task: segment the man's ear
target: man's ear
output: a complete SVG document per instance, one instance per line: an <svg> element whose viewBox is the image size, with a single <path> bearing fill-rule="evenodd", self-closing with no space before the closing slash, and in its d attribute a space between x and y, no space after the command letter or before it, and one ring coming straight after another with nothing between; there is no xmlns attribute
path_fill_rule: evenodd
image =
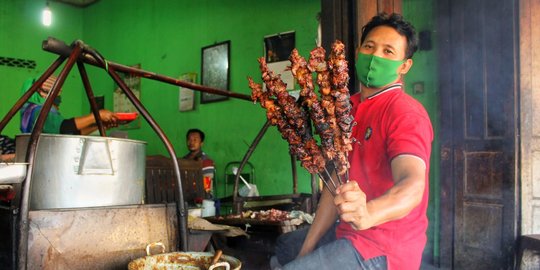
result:
<svg viewBox="0 0 540 270"><path fill-rule="evenodd" d="M408 73L413 64L413 60L411 59L407 59L400 67L398 73L402 76Z"/></svg>

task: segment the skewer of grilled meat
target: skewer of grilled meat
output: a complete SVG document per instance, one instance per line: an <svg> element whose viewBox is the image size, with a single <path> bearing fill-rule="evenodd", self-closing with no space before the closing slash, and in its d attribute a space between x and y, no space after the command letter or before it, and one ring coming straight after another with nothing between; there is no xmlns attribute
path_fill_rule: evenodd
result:
<svg viewBox="0 0 540 270"><path fill-rule="evenodd" d="M317 76L317 84L319 87L319 91L321 95L321 104L327 116L327 121L331 126L332 129L334 129L335 119L335 110L334 99L331 94L332 86L330 82L330 72L327 63L325 59L325 51L323 47L318 47L313 50L310 53L309 63L308 67L311 72L316 72Z"/></svg>
<svg viewBox="0 0 540 270"><path fill-rule="evenodd" d="M339 145L340 141L340 133L337 125L335 113L335 102L333 97L331 94L332 86L330 82L330 73L327 62L325 59L325 50L321 47L317 47L310 52L309 64L308 67L311 72L316 72L317 76L317 83L321 97L321 101L320 102L325 114L325 119L331 133L327 135L332 138L333 144L332 151L334 152L324 156L334 159L337 155L336 151L340 149ZM339 136L334 133L338 132Z"/></svg>
<svg viewBox="0 0 540 270"><path fill-rule="evenodd" d="M282 109L286 120L295 128L298 130L298 134L309 136L309 132L307 130L309 122L304 121L308 118L306 112L296 103L296 99L289 94L286 89L286 84L281 79L279 75L275 75L268 67L264 58L259 58L260 68L262 74L262 78L268 90L269 94L275 96L278 104ZM308 137L304 139L310 138Z"/></svg>
<svg viewBox="0 0 540 270"><path fill-rule="evenodd" d="M262 107L266 109L266 115L271 124L277 126L278 130L283 138L289 143L289 152L299 160L300 160L303 167L307 169L311 173L318 173L321 167L324 167L325 162L320 151L317 153L316 143L314 139L306 134L299 134L297 129L294 128L286 118L281 105L275 104L275 100L271 98L270 92L264 92L261 85L256 83L250 78L248 78L249 86L252 90L252 100L260 103ZM305 123L308 119L303 119Z"/></svg>
<svg viewBox="0 0 540 270"><path fill-rule="evenodd" d="M352 107L349 100L350 99L349 92L347 85L349 81L348 69L348 65L345 57L344 44L337 40L333 45L328 64L330 68L332 89L331 93L335 99L335 111L339 126L344 133L350 138L351 129L351 125L353 118L350 113ZM350 141L344 140L346 143L345 147L350 147ZM346 151L352 150L349 148Z"/></svg>
<svg viewBox="0 0 540 270"><path fill-rule="evenodd" d="M332 95L332 85L330 81L330 73L328 64L325 58L326 52L323 47L317 47L310 52L309 65L308 67L311 72L316 72L317 76L317 83L321 97L321 104L325 112L326 120L333 132L332 133L334 145L334 150L342 149L342 136L340 128L338 128L335 113L335 99ZM345 155L336 152L333 159L340 159L342 160ZM336 174L338 179L338 184L344 183L340 174ZM336 163L332 160L329 164L336 170ZM325 172L329 175L328 171Z"/></svg>
<svg viewBox="0 0 540 270"><path fill-rule="evenodd" d="M272 71L268 69L265 59L259 57L260 69L262 73L262 78L270 94L276 97L278 105L280 106L283 112L285 120L294 128L296 129L297 134L303 139L304 145L316 145L315 139L312 136L308 126L309 124L308 114L300 107L295 98L290 95L286 89L286 84L281 79L279 75L275 75ZM301 149L307 152L308 156L296 156L302 162L302 166L312 173L315 173L321 170L325 165L325 161L323 158L319 158L321 152L312 147L306 147L305 149Z"/></svg>
<svg viewBox="0 0 540 270"><path fill-rule="evenodd" d="M269 70L264 59L260 57L259 61L263 79L268 91L263 93L261 85L255 84L250 78L250 85L253 93L252 98L259 101L267 111L267 117L272 125L276 125L281 134L289 143L290 152L302 162L302 166L312 173L318 173L331 192L335 190L336 186L325 167L326 161L331 161L337 168L338 179L347 172L349 166L346 154L351 149L351 143L350 139L352 118L350 114L349 92L347 86L349 78L347 64L344 53L344 45L338 41L333 45L331 56L328 62L324 61L325 50L319 47L312 51L309 66L296 50L291 55L291 70L302 88L301 94L303 103L308 109L304 110L286 90L286 85L279 76ZM323 152L311 135L310 124L307 111L312 119L317 132L321 137ZM317 72L317 82L321 96L321 102L317 98L313 85L312 72ZM328 151L324 144L333 139L334 150ZM324 136L331 139L325 141Z"/></svg>
<svg viewBox="0 0 540 270"><path fill-rule="evenodd" d="M283 138L289 143L290 153L300 157L304 156L305 151L300 151L299 147L300 148L304 148L301 138L296 133L287 122L279 105L275 105L275 100L271 98L269 92L262 91L262 86L254 82L252 78L248 78L249 86L252 90L252 100L255 102L259 102L261 106L266 109L266 115L268 120L270 121L271 125L277 126L278 129Z"/></svg>
<svg viewBox="0 0 540 270"><path fill-rule="evenodd" d="M335 145L338 151L337 160L337 171L339 175L344 175L348 171L349 165L347 154L352 149L351 138L352 126L353 118L350 114L351 108L349 92L347 86L349 79L347 62L345 56L344 44L337 40L332 46L332 50L328 61L328 65L330 70L331 86L331 94L335 99L335 112L337 123L339 127L339 131L336 138L339 142Z"/></svg>
<svg viewBox="0 0 540 270"><path fill-rule="evenodd" d="M289 58L291 65L291 71L301 88L300 95L303 99L303 103L309 108L310 117L314 124L316 132L320 136L323 156L328 160L331 160L335 157L336 153L333 142L333 131L327 121L327 118L320 102L319 101L317 96L314 91L312 74L305 59L300 55L296 49L293 50Z"/></svg>

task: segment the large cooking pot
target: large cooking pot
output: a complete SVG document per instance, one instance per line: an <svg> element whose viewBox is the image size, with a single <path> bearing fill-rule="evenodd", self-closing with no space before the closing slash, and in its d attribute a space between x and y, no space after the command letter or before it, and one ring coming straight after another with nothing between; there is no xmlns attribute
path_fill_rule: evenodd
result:
<svg viewBox="0 0 540 270"><path fill-rule="evenodd" d="M185 270L241 270L241 262L237 259L231 256L225 255L220 255L218 263L213 263L214 254L207 252L174 252L155 255L151 255L150 246L160 246L164 251L165 247L162 243L149 244L146 249L148 256L131 261L128 265L128 270L176 270L180 269Z"/></svg>
<svg viewBox="0 0 540 270"><path fill-rule="evenodd" d="M33 165L32 185L30 207L35 210L43 209L111 206L139 204L144 203L145 156L146 142L108 137L42 134L39 140ZM24 162L30 134L24 134L16 136L16 161Z"/></svg>

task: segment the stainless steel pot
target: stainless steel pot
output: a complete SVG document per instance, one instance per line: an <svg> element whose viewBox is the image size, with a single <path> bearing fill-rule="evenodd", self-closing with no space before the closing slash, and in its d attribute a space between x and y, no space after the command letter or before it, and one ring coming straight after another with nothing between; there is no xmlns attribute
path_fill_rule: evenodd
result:
<svg viewBox="0 0 540 270"><path fill-rule="evenodd" d="M43 209L109 206L139 204L144 202L145 157L146 143L139 141L106 137L42 134L37 146L33 169L30 208L36 210ZM30 134L24 134L16 137L16 160L23 162L25 157Z"/></svg>

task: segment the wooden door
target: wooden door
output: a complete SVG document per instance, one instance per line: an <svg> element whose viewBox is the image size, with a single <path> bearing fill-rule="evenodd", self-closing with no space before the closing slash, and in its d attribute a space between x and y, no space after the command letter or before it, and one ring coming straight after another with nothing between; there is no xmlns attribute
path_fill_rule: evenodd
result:
<svg viewBox="0 0 540 270"><path fill-rule="evenodd" d="M522 203L521 208L521 234L540 234L540 138L540 76L538 76L538 71L540 67L540 38L540 1L536 0L520 0L520 7L520 106L520 135L521 143L520 166L521 170L520 177L521 199Z"/></svg>
<svg viewBox="0 0 540 270"><path fill-rule="evenodd" d="M464 269L512 269L516 228L516 191L517 182L516 158L517 112L516 99L518 66L517 33L517 3L511 0L438 0L438 38L440 55L439 62L441 107L441 179L442 183L441 206L441 263L443 268Z"/></svg>

